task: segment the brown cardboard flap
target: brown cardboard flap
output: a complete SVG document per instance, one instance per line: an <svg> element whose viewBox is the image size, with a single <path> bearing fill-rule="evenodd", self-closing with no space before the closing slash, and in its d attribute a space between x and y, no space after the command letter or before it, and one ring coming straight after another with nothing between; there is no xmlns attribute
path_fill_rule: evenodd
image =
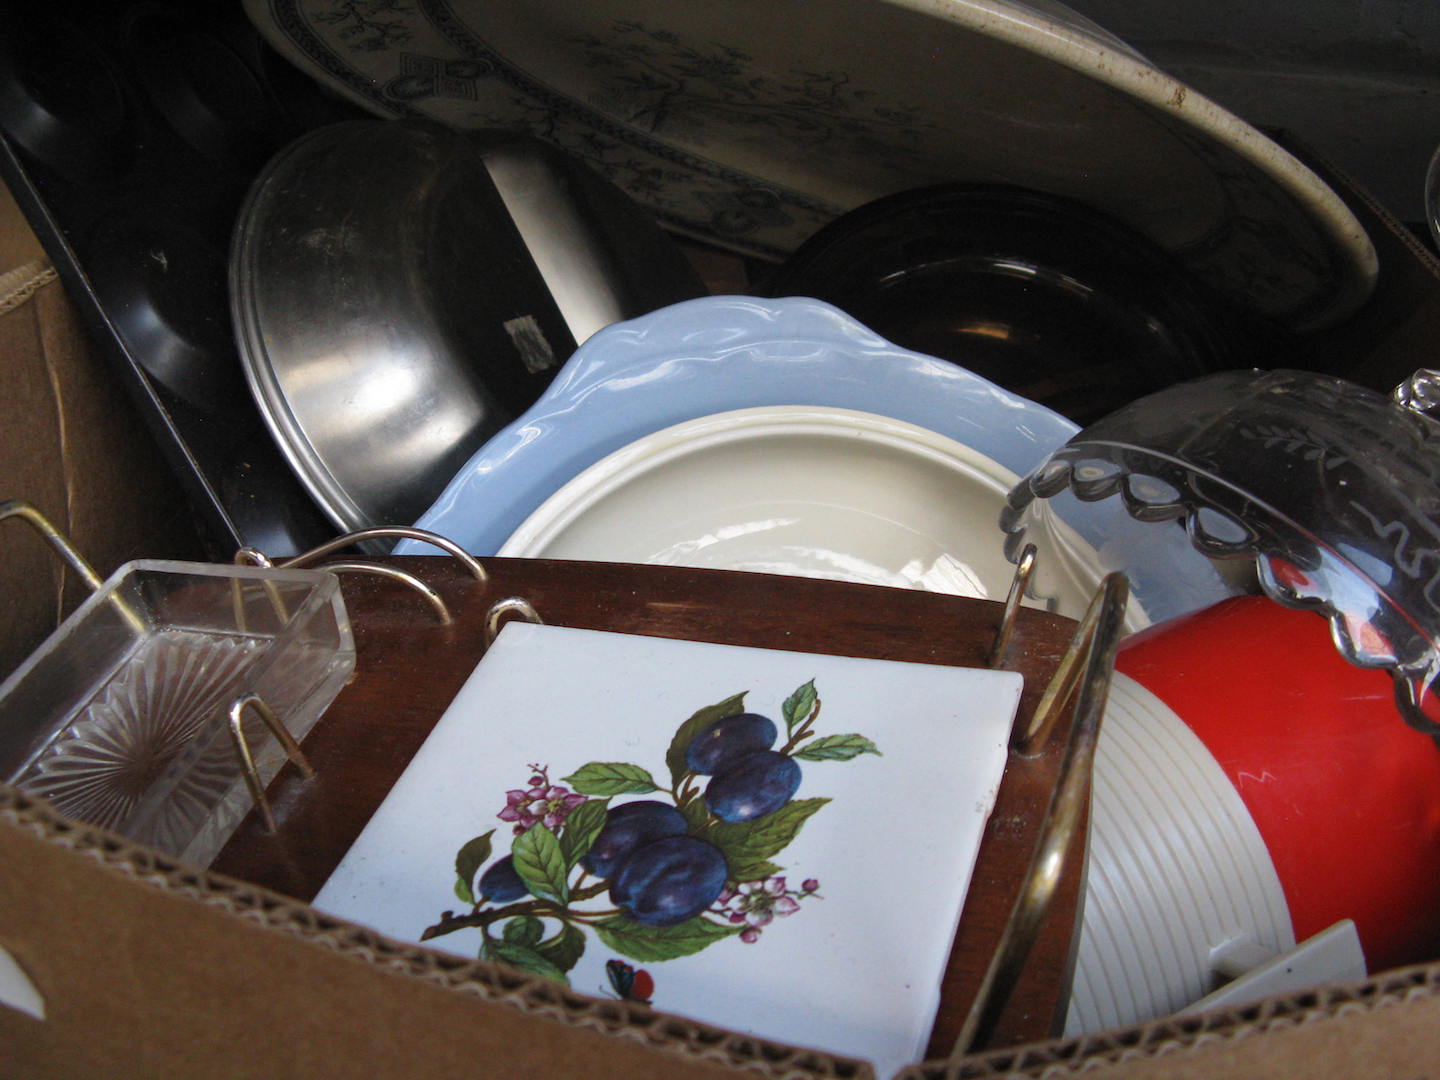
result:
<svg viewBox="0 0 1440 1080"><path fill-rule="evenodd" d="M545 980L392 942L267 891L181 866L95 829L75 825L9 787L0 786L0 938L46 999L45 1020L0 1007L0 1072L33 1080L85 1077L426 1077L493 1076L642 1080L732 1078L736 1069L776 1080L871 1080L870 1066L757 1040L661 1014L641 1005L586 997Z"/></svg>
<svg viewBox="0 0 1440 1080"><path fill-rule="evenodd" d="M1290 998L1277 998L1242 1008L1158 1022L1137 1028L1030 1046L1010 1052L979 1056L952 1063L931 1063L903 1071L896 1080L996 1080L1003 1077L1057 1079L1082 1074L1088 1080L1267 1080L1304 1076L1305 1080L1423 1080L1440 1075L1440 964L1400 970L1359 984L1322 988Z"/></svg>
<svg viewBox="0 0 1440 1080"><path fill-rule="evenodd" d="M121 386L89 341L76 312L7 190L0 184L0 355L0 498L29 501L69 537L103 577L128 560L144 557L194 557L200 548L177 485ZM25 659L85 595L85 586L63 568L39 536L13 520L0 529L0 681Z"/></svg>
<svg viewBox="0 0 1440 1080"><path fill-rule="evenodd" d="M0 1007L0 1072L40 1080L82 1077L427 1077L486 1076L726 1080L748 1075L790 1080L871 1080L868 1065L763 1042L659 1014L638 1004L589 998L500 968L399 945L267 891L176 865L105 834L69 822L10 788L0 788L0 940L46 996L44 1021ZM1440 964L1237 1009L960 1059L919 1064L901 1073L898 1080L987 1080L1079 1076L1099 1080L1263 1080L1301 1075L1310 1080L1422 1080L1440 1073Z"/></svg>

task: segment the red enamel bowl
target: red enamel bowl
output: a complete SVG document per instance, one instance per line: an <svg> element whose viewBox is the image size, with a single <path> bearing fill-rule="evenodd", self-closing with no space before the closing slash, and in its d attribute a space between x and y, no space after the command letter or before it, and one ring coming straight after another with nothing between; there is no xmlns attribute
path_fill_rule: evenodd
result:
<svg viewBox="0 0 1440 1080"><path fill-rule="evenodd" d="M1316 613L1286 608L1264 596L1243 596L1150 628L1123 641L1116 668L1138 681L1174 710L1210 750L1244 801L1269 850L1287 899L1297 941L1302 940L1344 918L1354 919L1371 971L1440 959L1440 750L1431 738L1405 725L1396 708L1391 675L1351 664L1336 651L1326 620Z"/></svg>

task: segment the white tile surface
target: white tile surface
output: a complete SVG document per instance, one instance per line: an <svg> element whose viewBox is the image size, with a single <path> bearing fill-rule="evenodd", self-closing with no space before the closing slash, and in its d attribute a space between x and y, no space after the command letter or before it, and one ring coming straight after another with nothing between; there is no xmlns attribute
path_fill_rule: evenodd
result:
<svg viewBox="0 0 1440 1080"><path fill-rule="evenodd" d="M317 907L412 942L447 909L462 910L453 893L455 852L470 838L495 827L495 859L509 850L510 826L496 819L507 790L525 786L534 765L547 766L555 784L592 760L640 765L668 786L665 753L678 726L696 710L746 690L745 708L772 716L786 739L780 705L795 688L813 677L821 700L816 735L860 733L881 750L846 761L805 762L797 799L830 798L775 858L791 888L817 878L820 896L803 899L799 910L768 925L754 944L730 936L689 957L634 965L654 977L654 1007L766 1037L872 1060L882 1076L921 1055L937 1005L940 982L983 829L1005 765L1006 743L1022 682L1019 674L743 648L511 623L504 630L315 902ZM608 994L604 963L616 955L588 929L585 954L570 973L571 986L585 993ZM462 955L476 956L481 931L468 929L429 942ZM603 893L576 908L611 908ZM665 799L661 794L616 796L611 805L635 797Z"/></svg>

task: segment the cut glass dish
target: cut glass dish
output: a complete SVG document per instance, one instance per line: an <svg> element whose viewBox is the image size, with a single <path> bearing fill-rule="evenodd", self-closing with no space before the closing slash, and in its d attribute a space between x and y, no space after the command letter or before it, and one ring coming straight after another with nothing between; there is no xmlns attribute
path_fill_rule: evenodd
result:
<svg viewBox="0 0 1440 1080"><path fill-rule="evenodd" d="M335 575L323 572L141 560L121 567L0 688L0 776L27 793L43 797L63 813L200 865L208 864L251 805L229 717L239 701L257 696L297 742L308 733L353 670L355 648ZM285 750L253 708L237 712L261 784L273 777L285 760Z"/></svg>

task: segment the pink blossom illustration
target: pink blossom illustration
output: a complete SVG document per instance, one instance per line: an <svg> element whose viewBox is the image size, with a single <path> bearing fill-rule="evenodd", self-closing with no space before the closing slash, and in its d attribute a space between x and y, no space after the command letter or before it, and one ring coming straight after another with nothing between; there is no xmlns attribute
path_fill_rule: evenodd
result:
<svg viewBox="0 0 1440 1080"><path fill-rule="evenodd" d="M773 876L762 880L741 883L724 891L718 899L721 910L731 924L744 924L739 936L742 942L752 944L759 940L761 931L776 918L790 915L800 910L800 900L811 897L818 898L819 881L806 878L800 890L790 890L784 876Z"/></svg>
<svg viewBox="0 0 1440 1080"><path fill-rule="evenodd" d="M649 1002L655 984L646 966L690 956L732 937L753 945L767 928L819 896L820 881L810 876L793 888L775 860L830 798L799 795L803 767L881 754L873 741L858 733L818 734L821 699L811 678L783 700L777 719L745 709L746 690L695 711L676 728L664 753L665 774L631 761L592 760L553 783L547 766L531 764L527 784L508 791L497 816L514 830L509 852L497 851L492 829L465 842L455 854L453 893L468 908L446 911L420 935L423 941L465 930L480 930L479 957L566 983L593 937L618 956L605 962L612 991L626 1001Z"/></svg>
<svg viewBox="0 0 1440 1080"><path fill-rule="evenodd" d="M567 787L550 783L547 768L531 765L533 772L527 788L507 790L505 807L496 815L502 820L513 823L514 834L520 836L536 824L543 824L552 831L557 830L576 807L585 802L587 797L573 792Z"/></svg>

